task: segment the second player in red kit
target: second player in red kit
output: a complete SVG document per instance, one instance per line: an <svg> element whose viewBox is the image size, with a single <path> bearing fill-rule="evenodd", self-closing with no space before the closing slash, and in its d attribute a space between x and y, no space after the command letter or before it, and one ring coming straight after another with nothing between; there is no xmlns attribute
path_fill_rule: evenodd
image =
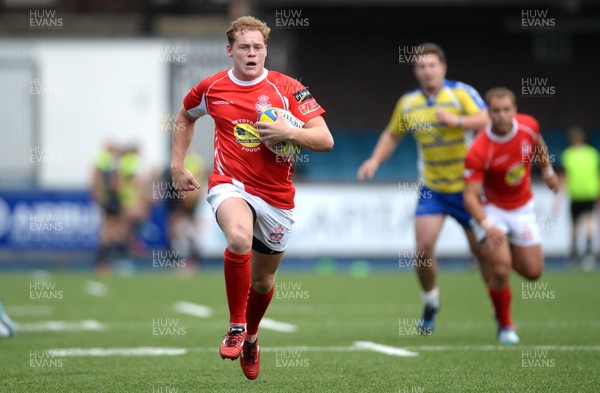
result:
<svg viewBox="0 0 600 393"><path fill-rule="evenodd" d="M514 344L519 342L511 317L511 290L509 281L512 268L527 280L536 280L541 276L544 264L539 229L536 222L531 187L531 167L534 162L541 168L545 184L556 193L559 181L552 167L547 145L540 134L538 122L531 116L517 113L516 97L509 89L499 87L490 90L485 94L491 122L479 133L467 154L465 161L465 184L464 198L465 206L473 218L472 225L484 259L482 275L487 278L488 290L496 315L499 342L503 344Z"/></svg>

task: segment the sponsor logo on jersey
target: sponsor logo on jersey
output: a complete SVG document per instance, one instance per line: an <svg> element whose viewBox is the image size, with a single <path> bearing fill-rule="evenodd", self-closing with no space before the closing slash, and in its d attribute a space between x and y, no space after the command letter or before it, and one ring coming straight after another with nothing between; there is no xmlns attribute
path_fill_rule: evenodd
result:
<svg viewBox="0 0 600 393"><path fill-rule="evenodd" d="M261 144L260 138L256 130L252 125L240 123L234 126L234 135L237 143L239 143L243 146L248 148L252 148L256 147Z"/></svg>
<svg viewBox="0 0 600 393"><path fill-rule="evenodd" d="M509 185L514 186L520 184L525 176L526 172L525 166L521 163L516 163L509 168L505 176L505 182Z"/></svg>
<svg viewBox="0 0 600 393"><path fill-rule="evenodd" d="M310 92L305 88L302 89L294 93L294 96L296 100L300 103L311 98L313 98Z"/></svg>
<svg viewBox="0 0 600 393"><path fill-rule="evenodd" d="M260 112L271 107L272 106L268 96L264 95L260 95L262 96L259 96L257 102L255 106L258 112Z"/></svg>
<svg viewBox="0 0 600 393"><path fill-rule="evenodd" d="M319 109L321 107L320 106L313 97L307 101L301 104L298 108L303 115L307 115L309 113Z"/></svg>
<svg viewBox="0 0 600 393"><path fill-rule="evenodd" d="M233 101L219 100L217 101L212 101L211 104L216 105L227 105L234 104L234 102Z"/></svg>

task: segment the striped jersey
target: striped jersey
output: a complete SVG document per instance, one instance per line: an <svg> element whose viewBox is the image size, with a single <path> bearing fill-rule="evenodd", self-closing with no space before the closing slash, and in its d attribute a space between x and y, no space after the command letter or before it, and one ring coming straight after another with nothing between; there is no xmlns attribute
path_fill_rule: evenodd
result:
<svg viewBox="0 0 600 393"><path fill-rule="evenodd" d="M403 95L397 103L388 126L393 134L401 136L411 133L416 142L418 151L418 164L420 179L428 188L441 193L452 193L461 192L464 188L463 174L464 168L464 159L469 145L475 132L463 130L460 126L454 127L437 121L436 110L444 109L455 115L473 115L486 108L485 103L474 88L461 82L446 80L442 88L435 97L428 98L420 88L415 89Z"/></svg>

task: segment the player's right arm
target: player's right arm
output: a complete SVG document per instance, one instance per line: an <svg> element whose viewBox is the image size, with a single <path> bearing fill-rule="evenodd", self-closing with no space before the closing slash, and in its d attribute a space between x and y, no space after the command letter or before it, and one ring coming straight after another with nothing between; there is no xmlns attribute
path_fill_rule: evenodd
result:
<svg viewBox="0 0 600 393"><path fill-rule="evenodd" d="M486 214L480 199L483 190L484 172L484 159L475 152L479 145L475 143L469 150L465 159L465 170L464 174L465 186L463 193L463 199L465 208L469 213L479 224L486 231L486 236L485 240L492 249L496 248L501 244L505 237L502 231L493 225L492 221Z"/></svg>
<svg viewBox="0 0 600 393"><path fill-rule="evenodd" d="M397 103L388 126L383 131L379 138L370 158L363 162L358 171L357 176L360 181L368 180L372 178L381 164L389 158L393 154L405 133L406 127L401 124L403 120L402 111L403 101L402 97Z"/></svg>
<svg viewBox="0 0 600 393"><path fill-rule="evenodd" d="M390 129L386 128L381 134L370 158L363 162L358 171L357 176L360 181L371 179L381 164L389 158L395 150L397 146L402 138L402 135L392 133Z"/></svg>
<svg viewBox="0 0 600 393"><path fill-rule="evenodd" d="M195 119L188 114L186 109L183 106L179 111L173 133L172 142L172 157L171 168L173 185L177 190L186 191L190 191L201 188L199 182L189 170L185 168L184 163L185 158L193 137L194 129Z"/></svg>
<svg viewBox="0 0 600 393"><path fill-rule="evenodd" d="M463 197L464 203L466 209L473 218L483 227L484 222L487 217L480 201L480 196L483 188L481 180L470 180L466 178L465 181L465 188L463 193Z"/></svg>
<svg viewBox="0 0 600 393"><path fill-rule="evenodd" d="M470 181L465 179L465 188L463 194L464 205L469 214L473 217L486 232L485 240L492 249L494 249L500 245L504 240L505 236L501 230L493 225L489 217L487 217L479 198L483 187L481 181Z"/></svg>
<svg viewBox="0 0 600 393"><path fill-rule="evenodd" d="M477 91L472 87L460 82L456 86L454 92L460 103L463 110L463 114L457 115L452 114L444 109L436 110L436 115L440 121L454 127L460 127L466 130L480 130L486 125L489 120L486 104Z"/></svg>

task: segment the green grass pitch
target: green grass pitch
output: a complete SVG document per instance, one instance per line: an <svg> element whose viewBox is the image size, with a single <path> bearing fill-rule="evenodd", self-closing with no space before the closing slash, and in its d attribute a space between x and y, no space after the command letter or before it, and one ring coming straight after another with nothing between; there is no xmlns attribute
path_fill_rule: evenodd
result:
<svg viewBox="0 0 600 393"><path fill-rule="evenodd" d="M113 276L101 279L91 274L55 273L46 277L43 285L33 275L5 273L0 277L0 296L7 311L22 329L17 337L0 340L0 392L9 392L410 392L598 392L600 384L600 297L598 273L548 272L534 286L524 286L519 277L512 275L513 317L522 342L514 346L497 346L491 307L484 287L476 271L441 272L439 279L442 307L435 333L425 337L414 334L414 320L420 316L421 307L415 275L405 273L374 273L360 279L344 273L327 276L282 272L278 276L279 287L265 317L297 326L295 333L262 329L259 342L263 348L261 374L256 382L246 381L237 361L221 360L217 348L227 327L227 311L222 271L202 272L192 276L169 274L140 274L127 277ZM49 352L53 349L120 348L127 351L140 347L169 348L178 351L175 355L101 356L67 356L66 352ZM41 322L62 321L75 324L88 320L99 322L104 330L38 331ZM370 350L358 350L353 343L366 341L414 352L416 356L396 356ZM181 300L211 307L212 316L200 317L177 312L173 305ZM105 296L94 296L86 289L89 281L102 282L107 290Z"/></svg>

